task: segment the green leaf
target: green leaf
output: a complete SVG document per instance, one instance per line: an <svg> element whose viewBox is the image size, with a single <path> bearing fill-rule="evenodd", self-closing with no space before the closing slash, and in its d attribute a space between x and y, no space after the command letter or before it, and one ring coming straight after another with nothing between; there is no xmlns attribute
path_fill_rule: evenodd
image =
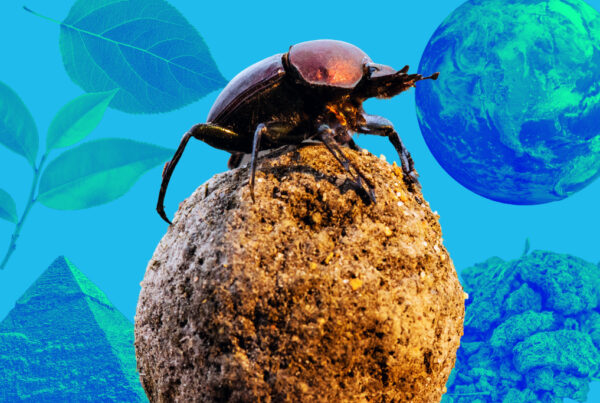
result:
<svg viewBox="0 0 600 403"><path fill-rule="evenodd" d="M131 140L114 138L93 141L80 145L61 154L47 166L42 175L40 181L37 200L46 206L60 210L72 210L83 209L107 203L125 194L134 184L142 174L170 158L174 151L169 149Z"/></svg>
<svg viewBox="0 0 600 403"><path fill-rule="evenodd" d="M72 145L84 139L87 135L93 131L100 122L108 105L115 95L118 90L113 91L85 94L74 99L62 107L55 116L49 127L46 142L46 150L49 151L53 149L65 147Z"/></svg>
<svg viewBox="0 0 600 403"><path fill-rule="evenodd" d="M39 143L37 128L31 114L21 99L12 89L2 82L0 82L0 143L16 153L26 158L29 162L31 166L35 169L35 162L38 150L38 141Z"/></svg>
<svg viewBox="0 0 600 403"><path fill-rule="evenodd" d="M0 188L0 218L16 224L18 222L18 218L16 209L16 205L12 197L7 192Z"/></svg>
<svg viewBox="0 0 600 403"><path fill-rule="evenodd" d="M154 113L170 111L184 106L225 85L226 81L218 70L203 39L189 22L172 6L163 0L78 0L73 6L65 20L61 23L60 48L66 70L72 80L88 92L96 92L120 89L109 106L123 111L133 113Z"/></svg>

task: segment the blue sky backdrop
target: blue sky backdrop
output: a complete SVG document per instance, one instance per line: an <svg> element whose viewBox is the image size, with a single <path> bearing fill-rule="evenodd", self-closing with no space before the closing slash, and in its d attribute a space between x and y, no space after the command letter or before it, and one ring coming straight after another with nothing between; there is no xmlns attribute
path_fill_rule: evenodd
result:
<svg viewBox="0 0 600 403"><path fill-rule="evenodd" d="M195 2L175 0L171 2L199 32L206 42L221 73L228 80L247 66L272 54L286 52L290 45L307 40L326 38L343 40L359 46L376 62L400 68L408 63L414 73L428 40L442 20L463 2L454 0L414 2L332 2L314 1L292 2L271 1L255 2ZM421 135L415 114L414 89L391 100L369 100L364 107L369 113L383 115L393 122L414 159L420 176L424 194L432 209L439 212L445 243L458 271L493 256L509 259L520 257L527 236L533 248L571 254L595 263L600 261L598 201L600 197L600 182L596 182L566 200L537 206L513 206L488 200L469 191L452 179L433 158ZM132 322L145 267L167 226L154 211L163 167L157 167L145 174L126 195L111 203L82 211L57 211L37 204L30 213L11 261L0 275L0 319L4 317L24 291L57 256L65 255L100 288ZM68 76L62 62L58 44L59 26L23 11L21 1L0 2L0 80L16 91L32 113L42 140L54 115L67 102L84 93ZM203 122L219 91L214 91L204 98L176 111L154 115L135 115L109 109L89 140L107 137L122 137L175 149L184 132L195 123ZM166 200L167 214L172 217L179 203L211 176L226 169L228 154L192 140L173 177ZM27 199L32 174L26 159L0 147L0 186L13 195L20 214ZM72 5L71 1L52 2L28 0L25 5L43 14L63 21ZM385 154L389 162L398 158L388 139L361 135L356 142L376 155ZM14 227L8 222L0 220L0 253L4 254ZM600 388L596 382L588 401L600 401ZM591 0L587 3L600 11L600 0Z"/></svg>

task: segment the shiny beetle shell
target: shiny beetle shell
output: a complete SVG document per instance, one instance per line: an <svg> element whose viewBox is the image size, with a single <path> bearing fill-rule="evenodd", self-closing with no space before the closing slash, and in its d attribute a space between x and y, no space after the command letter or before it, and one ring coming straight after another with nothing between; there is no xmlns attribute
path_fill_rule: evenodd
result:
<svg viewBox="0 0 600 403"><path fill-rule="evenodd" d="M323 85L350 89L354 88L363 77L363 65L372 61L362 50L355 46L346 42L330 40L318 40L298 44L291 47L289 51L289 62L306 82L313 85Z"/></svg>
<svg viewBox="0 0 600 403"><path fill-rule="evenodd" d="M258 93L272 86L275 82L280 80L285 74L282 58L283 54L277 54L260 61L250 66L239 73L233 78L218 96L209 112L207 119L208 122L219 122L220 119L234 111L239 105L244 103Z"/></svg>

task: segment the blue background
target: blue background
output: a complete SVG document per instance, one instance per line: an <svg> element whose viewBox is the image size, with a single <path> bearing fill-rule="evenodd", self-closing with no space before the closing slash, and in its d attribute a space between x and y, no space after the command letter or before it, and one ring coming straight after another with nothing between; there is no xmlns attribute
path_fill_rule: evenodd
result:
<svg viewBox="0 0 600 403"><path fill-rule="evenodd" d="M376 62L400 68L408 63L415 71L428 40L441 21L463 2L452 0L413 2L341 2L305 1L296 3L279 1L238 3L171 0L173 4L202 35L223 75L229 79L249 65L272 54L285 52L293 43L322 38L340 39L358 45ZM439 212L446 245L458 271L495 255L507 260L519 257L529 236L532 248L572 254L592 262L600 261L599 237L600 217L597 207L600 196L600 182L596 182L566 200L538 206L512 206L488 200L465 189L446 174L433 158L420 133L415 113L414 94L412 90L391 100L369 100L364 107L368 112L385 116L393 122L415 160L425 195L432 209ZM109 204L81 211L58 211L36 204L30 213L10 262L0 276L0 319L4 318L21 294L58 255L64 254L107 294L108 298L132 321L146 265L167 226L154 211L160 182L161 167L157 167L142 177L127 195ZM0 2L0 79L16 91L32 113L42 140L54 115L62 105L84 92L68 78L63 66L58 46L59 26L23 11L21 2ZM89 138L119 137L145 141L175 149L183 132L196 122L203 122L219 91L215 91L203 99L177 111L156 115L132 115L109 109L101 123ZM175 173L166 200L167 213L172 216L181 200L214 174L226 170L228 154L192 140ZM20 215L26 202L32 173L25 159L3 148L0 152L0 186L14 197ZM43 14L62 20L72 5L71 1L51 2L40 0L28 0L25 5ZM360 136L357 143L377 155L384 153L390 162L398 157L386 138ZM13 230L13 224L0 220L0 252L3 256ZM600 401L600 383L594 383L588 401ZM587 3L600 11L600 0L591 0Z"/></svg>

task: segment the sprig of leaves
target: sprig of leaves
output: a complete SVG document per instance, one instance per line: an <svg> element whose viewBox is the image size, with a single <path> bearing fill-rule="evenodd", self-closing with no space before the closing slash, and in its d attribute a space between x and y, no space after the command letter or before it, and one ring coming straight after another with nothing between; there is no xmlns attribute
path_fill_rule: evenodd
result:
<svg viewBox="0 0 600 403"><path fill-rule="evenodd" d="M14 91L0 82L0 144L26 158L34 173L27 203L19 219L14 199L4 190L0 189L0 219L14 223L15 227L7 253L0 265L0 269L4 268L14 250L23 225L32 206L38 201L48 207L61 210L72 210L88 208L109 202L125 194L143 173L170 157L172 150L126 139L102 139L78 145L100 122L108 106L130 113L156 113L174 110L192 102L226 84L201 36L178 11L164 0L76 0L64 22L58 21L23 7L26 11L60 25L60 50L67 73L73 81L88 93L73 100L60 109L50 124L46 138L46 148L37 165L39 138L35 122L25 105ZM45 167L46 158L56 149L75 146L59 155Z"/></svg>
<svg viewBox="0 0 600 403"><path fill-rule="evenodd" d="M5 84L0 81L0 143L26 159L33 168L33 178L27 203L19 219L15 201L7 191L0 189L0 218L16 224L9 246L0 268L4 268L15 249L23 225L32 206L38 201L48 207L60 210L75 210L88 208L107 203L125 194L134 184L142 174L166 160L173 154L173 150L149 144L126 139L110 138L92 141L79 145L61 153L44 168L45 163L51 151L75 145L85 139L99 124L109 104L116 94L117 90L82 95L69 102L60 109L50 124L46 138L46 150L36 166L39 138L37 129L29 111L17 94Z"/></svg>

